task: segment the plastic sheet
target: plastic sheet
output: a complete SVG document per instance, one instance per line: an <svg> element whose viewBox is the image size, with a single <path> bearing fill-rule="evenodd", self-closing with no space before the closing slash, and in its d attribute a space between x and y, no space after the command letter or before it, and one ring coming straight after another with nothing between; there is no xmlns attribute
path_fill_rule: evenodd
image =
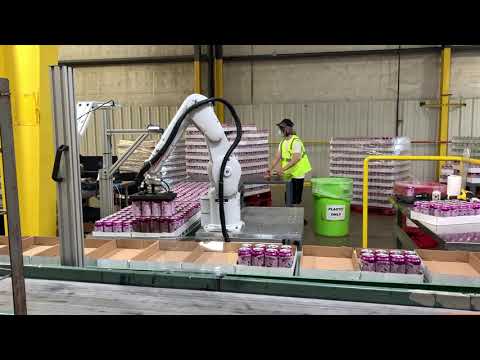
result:
<svg viewBox="0 0 480 360"><path fill-rule="evenodd" d="M353 182L352 204L361 204L363 197L363 172L364 160L367 156L374 155L408 155L411 150L411 144L409 138L405 137L343 137L339 138L332 138L330 142L330 163L329 172L330 176L351 178ZM410 169L411 165L410 161L383 160L381 161L370 161L368 178L369 182L369 206L388 208L393 207L389 200L392 195L395 182L404 181L410 179Z"/></svg>

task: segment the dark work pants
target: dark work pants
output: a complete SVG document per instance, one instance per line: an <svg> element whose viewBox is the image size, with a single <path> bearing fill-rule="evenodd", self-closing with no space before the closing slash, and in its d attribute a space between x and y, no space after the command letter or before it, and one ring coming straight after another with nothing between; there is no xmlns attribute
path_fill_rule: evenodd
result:
<svg viewBox="0 0 480 360"><path fill-rule="evenodd" d="M304 179L292 179L286 184L285 199L285 204L287 207L291 207L292 205L299 204L302 202L302 198L304 182Z"/></svg>

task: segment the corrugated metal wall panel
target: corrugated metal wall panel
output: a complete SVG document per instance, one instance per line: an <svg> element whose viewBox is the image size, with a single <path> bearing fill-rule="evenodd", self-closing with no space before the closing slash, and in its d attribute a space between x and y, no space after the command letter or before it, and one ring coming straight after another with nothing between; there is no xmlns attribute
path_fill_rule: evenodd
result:
<svg viewBox="0 0 480 360"><path fill-rule="evenodd" d="M285 117L291 118L296 124L299 135L306 141L328 140L332 137L345 136L390 136L394 135L396 112L396 102L392 100L369 100L371 101L327 102L296 104L260 104L234 106L243 124L256 124L259 128L268 130L272 133L271 142L277 142L281 140L276 131L275 124ZM438 123L438 109L419 107L419 100L400 101L400 117L403 121L401 135L409 137L413 140L433 140L437 139ZM179 108L175 106L127 106L115 109L112 116L114 128L144 128L150 123L166 127ZM450 110L449 137L458 136L480 136L480 99L463 99L467 106ZM101 155L103 139L101 122L102 114L95 111L93 121L81 142L81 150L83 155ZM306 145L313 167L312 176L328 176L328 145ZM423 180L432 179L435 175L435 164L430 162L415 162L412 166L412 174L415 178ZM411 153L419 155L434 155L437 151L437 145L414 145ZM135 135L118 135L114 137L114 145L121 139L136 139ZM272 157L278 145L274 143L270 148ZM226 110L226 119L230 122L230 116Z"/></svg>
<svg viewBox="0 0 480 360"><path fill-rule="evenodd" d="M419 100L409 100L403 102L403 113L402 115L403 125L401 134L408 137L413 140L436 140L438 132L438 110L419 106ZM420 161L413 161L411 169L413 178L420 180L434 179L435 175L436 164L434 162ZM437 151L436 145L420 144L414 144L412 147L412 154L417 155L435 155Z"/></svg>

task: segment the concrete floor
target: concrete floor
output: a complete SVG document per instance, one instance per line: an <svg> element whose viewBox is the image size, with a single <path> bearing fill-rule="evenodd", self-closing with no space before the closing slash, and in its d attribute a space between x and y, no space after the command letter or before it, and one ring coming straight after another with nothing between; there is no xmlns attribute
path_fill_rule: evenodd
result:
<svg viewBox="0 0 480 360"><path fill-rule="evenodd" d="M313 199L311 187L304 188L303 199L303 205L305 212L305 217L308 223L305 227L304 238L304 244L311 245L346 246L361 247L362 220L362 213L351 212L350 225L350 233L347 237L337 238L331 238L319 236L315 234L312 227L313 219ZM392 233L395 216L377 215L369 214L369 247L386 248L396 248ZM284 191L282 186L272 186L272 198L273 206L284 206Z"/></svg>

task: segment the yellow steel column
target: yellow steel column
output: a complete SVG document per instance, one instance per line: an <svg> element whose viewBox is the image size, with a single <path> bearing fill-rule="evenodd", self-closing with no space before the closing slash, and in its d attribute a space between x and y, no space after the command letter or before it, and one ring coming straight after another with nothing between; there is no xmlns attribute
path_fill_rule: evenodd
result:
<svg viewBox="0 0 480 360"><path fill-rule="evenodd" d="M200 51L200 46L195 44L194 49L194 93L199 94L201 94L201 72Z"/></svg>
<svg viewBox="0 0 480 360"><path fill-rule="evenodd" d="M223 97L224 86L223 79L223 62L222 45L215 45L215 62L214 66L215 68L215 72L214 89L215 97ZM215 111L221 123L225 122L224 121L224 105L220 103L215 103Z"/></svg>
<svg viewBox="0 0 480 360"><path fill-rule="evenodd" d="M13 45L3 47L4 74L10 81L10 85L17 168L17 175L22 236L56 236L56 193L55 186L50 177L53 164L53 137L49 75L49 65L56 64L58 60L58 51L56 46L23 45Z"/></svg>
<svg viewBox="0 0 480 360"><path fill-rule="evenodd" d="M6 46L4 45L0 45L0 77L7 78L5 54L6 54ZM2 199L3 205L2 203L4 210L6 207L6 202L4 182L3 169L3 158L0 153L0 182ZM3 215L4 223L4 231L7 236L8 234L7 219L7 215ZM1 142L0 145L1 147Z"/></svg>
<svg viewBox="0 0 480 360"><path fill-rule="evenodd" d="M444 143L448 140L449 102L450 96L449 92L450 84L451 60L451 48L444 48L441 53L441 68L440 91L440 102L439 125L439 132L438 139L440 142L438 156L446 156L448 151L448 144ZM440 176L440 168L444 165L444 161L438 162L438 171L437 175Z"/></svg>

